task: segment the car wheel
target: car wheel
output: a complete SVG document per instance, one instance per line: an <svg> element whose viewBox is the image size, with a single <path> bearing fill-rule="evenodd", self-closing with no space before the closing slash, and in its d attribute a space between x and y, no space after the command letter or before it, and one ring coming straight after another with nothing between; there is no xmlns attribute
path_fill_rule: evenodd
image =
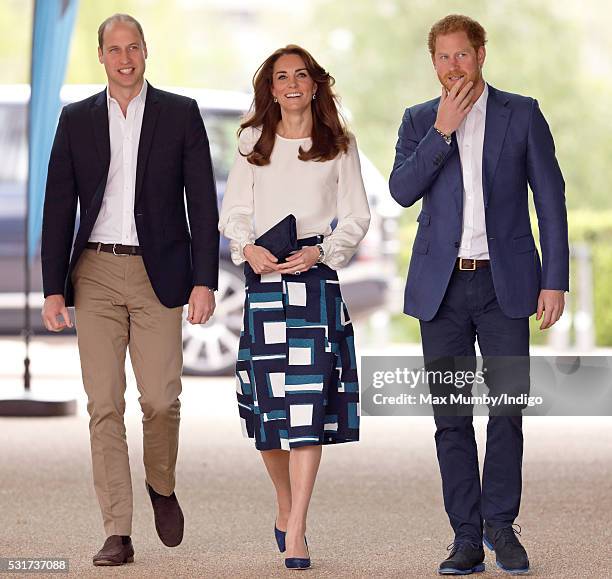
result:
<svg viewBox="0 0 612 579"><path fill-rule="evenodd" d="M244 299L244 281L239 269L231 265L222 262L219 272L218 290L215 294L216 304L215 312L211 319L205 324L192 325L186 322L187 306L185 306L183 316L183 368L185 374L198 375L223 375L230 374L235 368L242 322Z"/></svg>

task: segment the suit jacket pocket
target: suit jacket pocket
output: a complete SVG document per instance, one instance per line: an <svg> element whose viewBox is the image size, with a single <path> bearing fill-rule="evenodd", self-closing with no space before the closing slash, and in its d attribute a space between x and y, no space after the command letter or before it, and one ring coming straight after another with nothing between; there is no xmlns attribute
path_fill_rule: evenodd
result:
<svg viewBox="0 0 612 579"><path fill-rule="evenodd" d="M524 141L512 142L512 141L504 143L504 145L501 152L502 156L515 157L521 157L525 155L526 153L527 140L522 140Z"/></svg>
<svg viewBox="0 0 612 579"><path fill-rule="evenodd" d="M524 253L535 250L535 243L533 238L531 234L527 234L513 239L513 245L515 253Z"/></svg>
<svg viewBox="0 0 612 579"><path fill-rule="evenodd" d="M423 254L428 254L429 241L426 239L420 237L416 237L414 241L413 248L413 253Z"/></svg>
<svg viewBox="0 0 612 579"><path fill-rule="evenodd" d="M164 238L171 240L186 240L190 239L190 235L186 225L187 224L177 223L166 225L164 232Z"/></svg>
<svg viewBox="0 0 612 579"><path fill-rule="evenodd" d="M174 155L178 151L182 151L182 138L178 137L177 138L159 139L154 139L151 145L150 153L161 154Z"/></svg>
<svg viewBox="0 0 612 579"><path fill-rule="evenodd" d="M418 222L423 226L428 226L430 223L430 215L422 211L421 211L418 217L417 218L417 222Z"/></svg>

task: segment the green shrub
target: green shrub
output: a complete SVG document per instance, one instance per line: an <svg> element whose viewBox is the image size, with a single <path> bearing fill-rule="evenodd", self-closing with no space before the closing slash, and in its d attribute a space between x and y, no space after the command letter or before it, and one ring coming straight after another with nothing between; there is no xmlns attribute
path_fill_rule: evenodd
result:
<svg viewBox="0 0 612 579"><path fill-rule="evenodd" d="M581 210L569 211L568 216L570 244L586 243L591 250L593 285L594 317L596 340L596 346L612 346L612 211ZM415 220L418 212L415 208L404 212L401 218L399 241L400 250L397 257L398 271L403 278L406 276L413 242L417 227ZM419 321L403 314L397 314L392 317L392 335L395 341L420 341ZM530 319L531 344L544 344L547 340L547 331L539 331L539 323L533 315ZM577 269L573 259L570 266L570 292L575 292L578 286ZM537 221L536 215L531 215L534 235L537 243L538 238Z"/></svg>

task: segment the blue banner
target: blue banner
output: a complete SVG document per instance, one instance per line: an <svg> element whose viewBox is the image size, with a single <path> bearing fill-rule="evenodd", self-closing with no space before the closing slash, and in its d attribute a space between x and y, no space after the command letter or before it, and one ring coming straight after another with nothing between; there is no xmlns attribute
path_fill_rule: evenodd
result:
<svg viewBox="0 0 612 579"><path fill-rule="evenodd" d="M35 0L32 50L31 95L29 114L29 173L28 200L29 206L27 227L29 236L28 255L30 259L36 254L41 232L43 204L48 163L60 109L60 91L64 80L71 36L77 11L78 0Z"/></svg>

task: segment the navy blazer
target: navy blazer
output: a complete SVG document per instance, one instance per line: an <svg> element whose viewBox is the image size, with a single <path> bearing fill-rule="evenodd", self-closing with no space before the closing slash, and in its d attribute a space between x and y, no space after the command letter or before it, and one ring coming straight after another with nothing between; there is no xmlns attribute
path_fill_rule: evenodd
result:
<svg viewBox="0 0 612 579"><path fill-rule="evenodd" d="M489 85L483 152L483 186L486 230L491 270L496 294L501 310L510 318L528 317L537 310L537 300L541 289L569 290L569 252L564 180L556 158L552 135L535 99L500 91ZM455 134L450 147L434 129L439 98L406 109L399 132L395 160L390 179L391 196L403 206L408 208L422 198L422 209L417 220L419 224L413 248L405 291L404 312L425 321L433 319L441 304L457 259L462 232L463 186L460 159ZM528 184L532 189L537 216L542 257L541 261L532 236L528 204Z"/></svg>
<svg viewBox="0 0 612 579"><path fill-rule="evenodd" d="M148 277L160 302L167 307L177 307L186 304L194 284L217 288L219 257L219 245L217 195L207 136L197 103L192 99L156 89L149 84L147 91L137 158L134 213L136 228ZM67 105L61 113L50 158L44 205L41 253L44 295L63 294L68 307L74 303L71 273L88 241L102 204L110 162L110 147L107 99L105 90L82 101ZM77 201L80 205L80 225L73 243ZM189 217L189 228L185 207L185 198Z"/></svg>

